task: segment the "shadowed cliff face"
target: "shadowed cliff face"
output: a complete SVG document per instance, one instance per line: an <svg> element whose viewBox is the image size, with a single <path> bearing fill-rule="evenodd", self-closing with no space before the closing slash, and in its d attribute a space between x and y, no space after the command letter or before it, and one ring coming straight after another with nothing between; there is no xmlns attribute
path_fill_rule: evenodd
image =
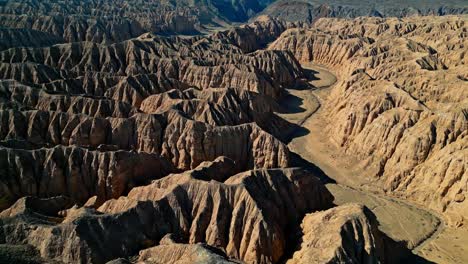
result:
<svg viewBox="0 0 468 264"><path fill-rule="evenodd" d="M274 113L278 107L275 100L281 96L285 87L294 85L303 75L302 68L290 52L256 50L286 30L285 23L263 20L241 28L204 37L182 38L176 37L168 38L147 34L125 41L109 44L79 42L54 45L40 40L36 46L32 36L24 34L25 45L1 50L0 113L0 190L2 214L2 228L0 241L9 246L3 249L7 256L16 256L29 245L38 251L31 251L31 258L44 261L104 263L119 257L127 257L140 253L140 258L147 260L162 247L160 240L168 233L184 238L177 244L168 246L175 253L167 256L167 260L228 261L229 257L250 262L271 263L282 257L291 223L298 223L305 213L331 207L332 196L311 173L294 169L271 169L289 167L290 160L288 147L273 135L282 136L281 130L294 128ZM13 40L25 32L4 31ZM266 197L276 197L273 205ZM182 174L170 174L191 170Z"/></svg>
<svg viewBox="0 0 468 264"><path fill-rule="evenodd" d="M99 43L113 43L133 38L147 32L166 35L181 34L199 34L214 26L223 26L232 22L244 22L262 10L270 1L241 1L237 0L233 1L216 0L200 1L183 0L171 1L134 1L120 0L116 1L102 0L88 2L78 1L59 2L55 1L18 1L10 0L4 2L0 7L0 25L6 28L23 29L22 36L27 42L22 45L34 42L30 38L35 31L41 31L68 42L87 41ZM2 38L2 42L7 41L4 45L13 44L7 39ZM37 41L34 45L40 45Z"/></svg>
<svg viewBox="0 0 468 264"><path fill-rule="evenodd" d="M281 138L281 130L294 127L274 114L277 107L274 99L280 97L285 86L294 85L303 75L302 69L291 53L279 51L255 51L247 54L243 49L250 50L260 44L254 40L273 38L287 28L281 22L263 20L241 28L204 37L182 38L168 38L145 34L137 38L113 44L95 44L88 41L34 48L15 47L1 52L0 111L0 144L3 150L0 161L4 166L2 175L3 207L25 194L46 197L53 195L67 195L80 204L96 194L100 202L123 195L133 187L175 171L192 169L205 161L211 161L220 156L227 156L235 161L234 172L257 168L287 167L289 163L289 152L286 146L271 133ZM128 163L131 159L148 161L150 165ZM25 164L35 164L33 169L24 171ZM106 174L119 175L111 180Z"/></svg>
<svg viewBox="0 0 468 264"><path fill-rule="evenodd" d="M466 195L467 117L467 84L463 76L468 71L465 54L466 40L466 16L431 17L399 19L361 18L351 20L319 19L311 29L292 29L287 31L271 45L271 49L292 51L300 62L311 61L329 66L335 70L341 80L333 89L324 106L329 123L327 129L331 140L347 154L353 155L363 162L359 164L381 182L381 188L389 192L412 199L453 216L451 224L459 225L464 223L467 211Z"/></svg>
<svg viewBox="0 0 468 264"><path fill-rule="evenodd" d="M330 209L324 211L307 214L303 219L301 225L300 238L301 242L294 254L286 263L290 264L323 263L407 263L408 257L413 257L413 260L419 263L431 263L415 256L406 248L405 243L394 241L378 229L379 223L375 216L368 207L358 204L350 203Z"/></svg>
<svg viewBox="0 0 468 264"><path fill-rule="evenodd" d="M219 160L216 166L207 164L183 174L172 174L147 186L133 189L128 196L106 202L96 211L84 208L75 208L59 213L62 208L66 208L65 201L58 200L45 211L40 206L51 200L38 200L34 198L22 198L11 208L2 213L2 240L8 243L17 243L25 239L40 250L41 257L67 262L86 262L101 263L119 257L135 254L141 249L157 244L162 237L171 232L182 238L181 242L192 244L202 242L221 248L231 257L254 263L274 263L282 256L285 246L285 239L288 235L287 231L293 223L298 223L305 213L330 207L332 197L319 180L309 173L299 169L253 170L229 177L224 183L212 181L209 174L222 172L223 166L233 166L226 160ZM157 248L140 252L141 259L151 252ZM48 225L35 225L30 220L46 222ZM61 249L52 251L52 247ZM63 219L59 215L67 215Z"/></svg>

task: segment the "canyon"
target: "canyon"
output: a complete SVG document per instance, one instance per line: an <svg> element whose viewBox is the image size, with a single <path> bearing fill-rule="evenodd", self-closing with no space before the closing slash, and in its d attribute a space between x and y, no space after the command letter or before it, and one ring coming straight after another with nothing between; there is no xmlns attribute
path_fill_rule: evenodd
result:
<svg viewBox="0 0 468 264"><path fill-rule="evenodd" d="M456 1L441 9L436 0L417 10L386 9L378 14L352 5L342 10L340 0L317 8L318 1L308 3L307 16L291 17L280 5L304 5L298 1L231 1L205 1L194 9L192 1L107 1L77 2L69 6L59 1L7 1L0 9L0 263L441 263L464 263L468 261L468 191L468 102L467 7Z"/></svg>

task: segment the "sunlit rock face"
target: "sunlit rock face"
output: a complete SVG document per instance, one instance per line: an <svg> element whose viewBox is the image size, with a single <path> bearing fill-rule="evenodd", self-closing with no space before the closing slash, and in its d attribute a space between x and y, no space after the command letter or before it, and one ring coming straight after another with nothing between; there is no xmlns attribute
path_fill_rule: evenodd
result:
<svg viewBox="0 0 468 264"><path fill-rule="evenodd" d="M311 29L291 29L285 32L271 45L269 49L292 51L298 60L304 62L311 61L330 66L342 79L334 88L325 105L330 124L327 128L332 141L346 153L357 156L362 161L362 166L373 173L381 183L382 187L390 193L398 194L454 216L454 225L462 223L468 207L465 199L467 175L466 166L467 144L467 108L468 88L465 74L468 70L466 63L465 48L468 43L464 34L466 30L466 17L447 16L443 17L418 17L401 19L361 18L351 20L319 19Z"/></svg>

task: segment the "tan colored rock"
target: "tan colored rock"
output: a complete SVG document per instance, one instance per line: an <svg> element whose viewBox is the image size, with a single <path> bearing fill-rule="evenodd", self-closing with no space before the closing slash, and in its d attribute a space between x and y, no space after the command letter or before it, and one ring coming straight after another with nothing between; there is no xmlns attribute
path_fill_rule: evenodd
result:
<svg viewBox="0 0 468 264"><path fill-rule="evenodd" d="M267 15L277 19L294 22L300 21L309 23L313 23L319 19L324 17L343 18L370 17L396 17L401 18L415 16L428 16L430 15L441 16L453 14L466 14L466 5L461 1L452 1L443 3L435 1L429 2L425 2L422 6L420 2L414 1L396 2L389 0L384 0L370 4L364 1L351 1L343 2L339 0L300 1L281 0L275 1L262 11L259 15Z"/></svg>
<svg viewBox="0 0 468 264"><path fill-rule="evenodd" d="M36 146L61 145L67 146L74 145L88 147L95 149L100 145L115 145L119 149L131 150L131 149L148 152L160 152L162 143L160 140L164 129L161 123L156 116L140 114L136 114L129 118L94 118L79 114L69 114L61 112L30 111L0 110L0 115L3 127L9 127L9 131L5 131L0 134L0 139L7 141L13 139L24 140Z"/></svg>
<svg viewBox="0 0 468 264"><path fill-rule="evenodd" d="M396 242L392 241L384 234L378 230L378 223L374 215L367 207L357 204L346 204L325 211L308 214L303 220L301 226L303 234L299 248L287 262L288 264L315 263L397 263L406 257L408 253L398 247Z"/></svg>
<svg viewBox="0 0 468 264"><path fill-rule="evenodd" d="M288 227L291 223L298 222L306 212L329 208L332 204L332 197L319 180L308 172L300 169L251 170L234 176L224 183L186 178L185 180L176 175L171 175L148 186L134 189L128 196L109 201L98 209L105 214L88 209L76 209L69 210L66 218L60 223L41 225L31 224L40 219L48 221L46 216L57 215L61 208L56 208L46 212L37 211L33 208L22 210L17 210L4 216L2 223L11 223L2 225L1 240L11 244L22 244L26 242L38 248L42 257L46 259L74 262L79 261L101 263L123 256L136 254L139 250L153 246L168 233L178 234L190 244L204 242L211 246L223 248L228 256L248 262L265 263L276 262L284 252ZM175 257L190 255L194 246L184 246L174 249ZM25 198L16 203L12 208L18 208ZM133 199L138 194L138 200Z"/></svg>
<svg viewBox="0 0 468 264"><path fill-rule="evenodd" d="M166 263L189 264L196 263L203 264L205 263L216 264L239 263L237 262L231 261L226 257L220 254L223 251L216 252L216 249L204 244L198 243L200 244L179 244L161 245L140 251L137 262L142 263L161 264Z"/></svg>
<svg viewBox="0 0 468 264"><path fill-rule="evenodd" d="M269 48L291 50L299 61L308 61L329 66L336 72L340 79L324 102L328 125L326 129L332 141L346 153L361 161L360 167L378 180L381 188L389 193L402 196L450 215L466 217L468 213L466 201L458 202L457 195L467 193L466 183L468 179L466 170L467 128L468 87L463 75L468 71L464 47L468 44L463 34L466 29L466 16L449 16L445 17L415 17L399 19L391 18L357 18L352 20L338 19L319 19L311 29L292 29L285 32Z"/></svg>
<svg viewBox="0 0 468 264"><path fill-rule="evenodd" d="M237 172L250 168L270 168L287 167L289 163L289 151L285 145L273 136L263 131L259 126L254 123L243 124L237 126L213 127L201 122L194 121L181 116L178 112L170 111L167 116L169 123L165 130L161 154L169 159L181 169L185 170L194 168L204 161L214 160L217 156L226 156L234 160L236 163Z"/></svg>
<svg viewBox="0 0 468 264"><path fill-rule="evenodd" d="M245 52L251 52L265 47L269 43L278 37L290 25L281 21L272 19L266 16L263 16L256 19L250 24L235 28L225 31L214 34L213 38L216 38L224 40L234 44L239 47Z"/></svg>
<svg viewBox="0 0 468 264"><path fill-rule="evenodd" d="M279 139L283 139L285 134L284 131L294 129L294 125L289 123L274 113L280 109L277 103L271 99L249 91L235 89L213 88L201 90L189 89L184 91L174 90L159 94L150 96L144 100L140 108L144 113L160 114L168 111L172 109L182 112L186 117L215 126L238 125L255 122L263 129L274 136Z"/></svg>
<svg viewBox="0 0 468 264"><path fill-rule="evenodd" d="M3 73L1 77L7 79L14 79L18 81L45 84L67 78L67 84L76 79L77 85L83 79L78 77L93 72L115 79L104 82L105 96L118 100L124 100L137 106L148 95L173 89L183 89L185 85L196 86L201 89L211 87L238 88L257 92L277 98L281 93L282 85L294 85L295 79L302 76L302 70L296 60L288 52L270 51L258 51L253 53L245 54L233 43L227 44L224 39L213 36L186 39L180 38L169 39L160 37L144 35L144 36L109 45L82 42L41 48L19 48L11 49L0 52L0 61L10 65L1 65ZM32 76L24 76L24 71L38 71ZM97 95L94 91L87 87L83 87L85 91ZM153 82L156 88L147 84ZM131 90L128 86L133 87L136 91ZM64 88L62 83L59 88Z"/></svg>
<svg viewBox="0 0 468 264"><path fill-rule="evenodd" d="M53 148L44 148L33 150L27 150L4 148L0 148L0 173L3 177L0 186L3 199L9 201L1 207L7 207L18 198L26 196L51 197L61 195L69 196L75 203L84 203L91 197L96 195L98 205L110 198L116 198L124 194L134 186L143 184L153 179L164 176L173 171L173 166L166 160L154 154L119 151L106 152L92 151L77 147L68 147L58 146Z"/></svg>
<svg viewBox="0 0 468 264"><path fill-rule="evenodd" d="M118 117L125 118L130 116L138 111L127 103L106 99L96 99L88 97L78 96L72 96L64 94L53 94L42 90L27 86L15 81L9 80L4 80L0 82L2 94L0 98L0 102L1 108L6 109L12 108L19 109L27 108L45 111L52 111L65 112L71 114L82 114L94 117Z"/></svg>

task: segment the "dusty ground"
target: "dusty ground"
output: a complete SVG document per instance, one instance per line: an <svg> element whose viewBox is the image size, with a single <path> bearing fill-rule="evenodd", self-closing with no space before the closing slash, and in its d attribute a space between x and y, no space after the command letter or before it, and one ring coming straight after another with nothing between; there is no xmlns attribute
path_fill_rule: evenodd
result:
<svg viewBox="0 0 468 264"><path fill-rule="evenodd" d="M435 237L426 243L424 243L414 251L417 254L432 262L444 264L455 263L468 263L468 230L464 229L447 227L439 233L435 235Z"/></svg>
<svg viewBox="0 0 468 264"><path fill-rule="evenodd" d="M310 83L317 88L309 90L289 90L289 94L281 103L285 108L296 109L280 115L291 122L302 125L309 132L295 135L289 144L289 148L306 160L316 165L328 176L337 182L337 184L330 183L326 186L335 197L335 203L339 205L344 203L355 202L364 204L374 212L380 224L380 229L396 241L407 241L409 248L415 248L414 253L430 261L441 263L468 263L468 230L461 230L445 227L443 220L431 212L412 204L379 194L372 186L372 178L366 177L366 173L354 168L357 161L340 153L323 132L325 125L323 115L320 108L320 102L326 99L328 93L336 80L335 76L324 68L316 65L302 65L312 71L317 79Z"/></svg>

